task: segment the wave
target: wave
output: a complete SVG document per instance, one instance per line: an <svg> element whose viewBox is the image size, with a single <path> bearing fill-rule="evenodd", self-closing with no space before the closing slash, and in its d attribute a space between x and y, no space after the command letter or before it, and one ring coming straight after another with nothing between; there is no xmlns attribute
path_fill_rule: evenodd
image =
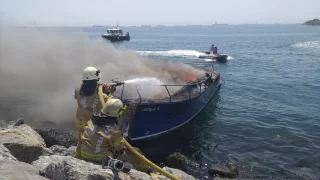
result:
<svg viewBox="0 0 320 180"><path fill-rule="evenodd" d="M235 59L231 56L229 56L228 55L227 60Z"/></svg>
<svg viewBox="0 0 320 180"><path fill-rule="evenodd" d="M193 50L170 50L168 51L135 51L138 53L142 55L161 56L178 57L196 58L205 53Z"/></svg>
<svg viewBox="0 0 320 180"><path fill-rule="evenodd" d="M306 48L320 48L320 41L308 41L306 42L299 42L292 45L293 47Z"/></svg>

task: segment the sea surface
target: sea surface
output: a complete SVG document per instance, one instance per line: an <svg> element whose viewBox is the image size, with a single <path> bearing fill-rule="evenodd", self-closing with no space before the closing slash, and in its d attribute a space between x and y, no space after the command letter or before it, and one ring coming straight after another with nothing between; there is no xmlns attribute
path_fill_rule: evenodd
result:
<svg viewBox="0 0 320 180"><path fill-rule="evenodd" d="M183 153L200 164L202 172L194 172L199 178L206 179L206 165L229 162L239 166L239 179L302 179L315 178L320 179L320 27L313 27L298 25L221 25L223 26L177 27L164 27L124 28L124 32L129 31L132 38L129 42L116 43L116 47L134 49L143 56L182 61L201 61L196 57L203 51L207 51L212 43L218 47L218 52L231 56L227 63L215 63L214 67L220 74L225 83L217 95L198 117L194 119L189 125L180 131L180 135L175 134L162 139L157 145L149 147L149 151L154 152L159 151L166 155L169 143L171 152L178 151ZM103 31L91 28L87 30L90 36L99 36Z"/></svg>
<svg viewBox="0 0 320 180"><path fill-rule="evenodd" d="M211 164L224 163L232 163L239 168L239 179L320 179L320 27L313 27L298 25L215 25L213 26L157 27L122 27L124 32L129 32L131 37L130 41L118 43L113 43L116 48L132 49L142 56L147 56L158 60L189 61L204 61L197 58L203 50L207 52L212 43L219 48L217 52L230 55L227 63L214 63L214 67L225 82L219 92L201 113L187 125L170 135L141 146L141 150L151 159L158 163L162 163L164 157L173 152L181 152L200 165L190 173L200 179L210 179L206 171ZM106 28L96 27L80 27L78 28L64 28L68 32L81 31L87 33L90 38L103 40L100 35L105 32Z"/></svg>

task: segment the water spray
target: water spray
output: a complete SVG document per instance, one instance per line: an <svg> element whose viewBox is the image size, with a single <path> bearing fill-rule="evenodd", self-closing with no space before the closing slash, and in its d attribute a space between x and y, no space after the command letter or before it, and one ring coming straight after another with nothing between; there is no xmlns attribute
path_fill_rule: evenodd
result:
<svg viewBox="0 0 320 180"><path fill-rule="evenodd" d="M137 78L131 79L124 81L126 84L138 83L142 82L140 83L145 82L155 81L158 83L156 84L161 84L161 81L158 79L154 77L151 77L147 78Z"/></svg>

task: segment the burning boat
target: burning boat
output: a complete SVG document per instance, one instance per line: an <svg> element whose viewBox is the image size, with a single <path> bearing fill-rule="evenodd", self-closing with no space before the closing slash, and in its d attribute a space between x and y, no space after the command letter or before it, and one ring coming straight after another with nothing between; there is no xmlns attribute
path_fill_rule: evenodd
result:
<svg viewBox="0 0 320 180"><path fill-rule="evenodd" d="M124 96L125 83L122 87L122 90L118 89L121 94L115 95L121 98L124 103L128 106L127 110L123 115L123 122L126 122L121 127L127 130L125 134L132 141L154 138L176 129L187 123L195 117L209 102L220 88L222 81L220 78L220 74L215 71L211 65L211 69L204 69L205 71L202 77L195 78L187 72L183 73L184 78L189 78L189 83L175 85L165 84L156 85L157 87L165 89L167 95L166 97L156 98L144 97L140 91L139 87L143 86L144 87L149 86L144 84L138 84L135 89L138 97L132 99Z"/></svg>

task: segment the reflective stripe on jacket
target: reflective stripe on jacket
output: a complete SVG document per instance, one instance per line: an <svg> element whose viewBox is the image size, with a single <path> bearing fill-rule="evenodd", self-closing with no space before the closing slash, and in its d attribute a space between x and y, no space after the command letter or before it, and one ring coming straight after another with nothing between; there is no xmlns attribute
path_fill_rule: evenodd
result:
<svg viewBox="0 0 320 180"><path fill-rule="evenodd" d="M110 155L111 156L117 156L121 150L125 148L123 140L123 138L119 129L116 125L116 124L108 126L98 126L93 124L91 120L90 119L84 129L84 132L81 139L81 151L82 157L84 160L97 161L101 161Z"/></svg>
<svg viewBox="0 0 320 180"><path fill-rule="evenodd" d="M85 126L85 125L89 120L92 116L94 113L94 115L98 115L99 114L101 109L102 109L100 102L99 104L98 87L101 85L99 84L98 84L95 92L90 96L81 96L78 87L75 91L74 99L75 98L76 99L78 106L76 113L76 127L79 128L83 129ZM105 102L106 101L113 96L111 95L109 95L103 94Z"/></svg>

